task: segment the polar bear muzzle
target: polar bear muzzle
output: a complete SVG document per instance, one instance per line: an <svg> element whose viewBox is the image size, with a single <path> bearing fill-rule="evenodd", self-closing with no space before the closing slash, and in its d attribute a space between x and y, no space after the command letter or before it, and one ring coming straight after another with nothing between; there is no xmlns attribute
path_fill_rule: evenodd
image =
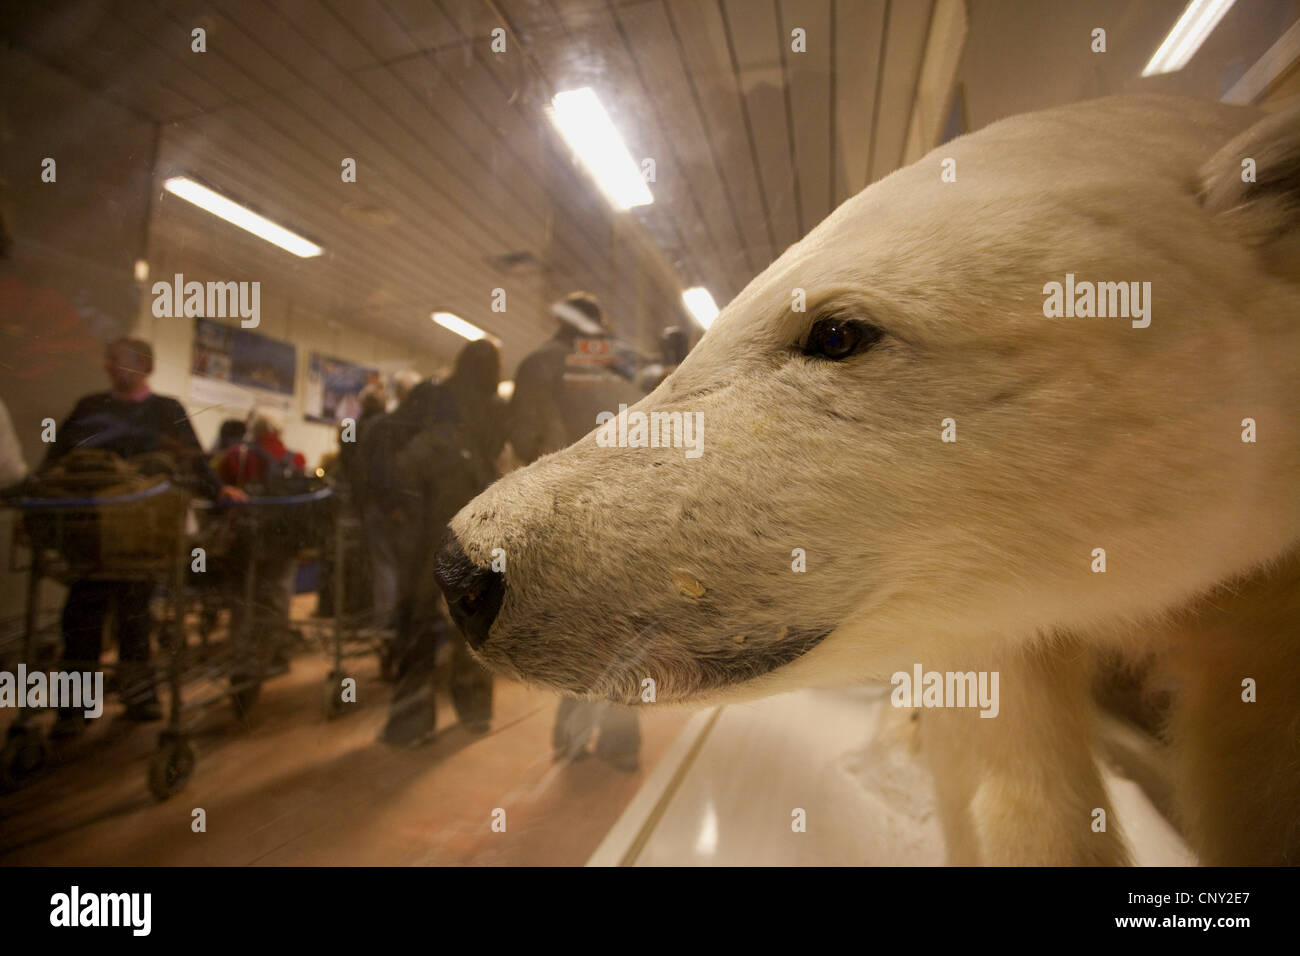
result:
<svg viewBox="0 0 1300 956"><path fill-rule="evenodd" d="M776 623L751 624L745 632L716 626L727 614L714 604L714 597L693 577L681 571L672 577L673 585L689 603L651 614L628 610L601 615L599 627L603 639L597 647L562 629L543 627L534 619L509 619L492 631L507 596L506 574L477 564L467 554L455 534L448 528L434 559L434 573L452 616L476 657L491 669L568 694L629 704L639 703L647 677L658 687L658 699L682 701L762 676L796 660L820 644L835 628L824 624L802 627Z"/></svg>
<svg viewBox="0 0 1300 956"><path fill-rule="evenodd" d="M467 557L455 536L448 530L435 559L435 575L446 600L451 616L465 636L472 649L477 650L486 642L490 629L500 610L505 594L505 577L489 568L479 567Z"/></svg>

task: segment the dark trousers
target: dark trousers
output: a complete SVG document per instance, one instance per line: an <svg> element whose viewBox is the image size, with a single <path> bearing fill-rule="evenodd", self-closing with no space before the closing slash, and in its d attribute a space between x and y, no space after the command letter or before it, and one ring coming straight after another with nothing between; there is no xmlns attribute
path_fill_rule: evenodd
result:
<svg viewBox="0 0 1300 956"><path fill-rule="evenodd" d="M295 555L279 542L264 542L248 539L232 550L232 564L240 570L229 579L231 616L230 649L233 673L240 677L261 674L277 661L287 663L288 648L291 642L290 607L296 563Z"/></svg>
<svg viewBox="0 0 1300 956"><path fill-rule="evenodd" d="M641 742L638 714L633 708L604 701L591 701L567 697L561 698L553 730L553 746L556 751L570 758L584 750L591 737L597 734L596 753L598 757L609 760L639 754Z"/></svg>
<svg viewBox="0 0 1300 956"><path fill-rule="evenodd" d="M462 723L478 723L490 721L492 714L493 681L491 675L475 661L454 625L437 608L420 615L408 615L409 608L399 607L399 623L395 639L396 682L392 707L395 714L405 708L428 709L428 719L432 721L433 685L438 647L447 642L451 647L449 680L453 705Z"/></svg>
<svg viewBox="0 0 1300 956"><path fill-rule="evenodd" d="M471 655L464 640L443 610L434 568L437 549L430 544L437 541L447 521L481 489L471 469L444 466L430 475L424 496L409 506L405 519L394 523L392 546L399 568L395 645L397 677L390 713L390 725L431 731L434 719L433 683L438 646L451 642L450 685L453 703L461 723L480 724L490 721L492 712L493 678Z"/></svg>
<svg viewBox="0 0 1300 956"><path fill-rule="evenodd" d="M71 583L62 614L65 665L70 669L96 669L102 652L104 624L113 608L119 647L119 682L121 698L129 704L154 698L153 678L149 668L151 619L148 605L154 586L150 581L105 581L83 580Z"/></svg>

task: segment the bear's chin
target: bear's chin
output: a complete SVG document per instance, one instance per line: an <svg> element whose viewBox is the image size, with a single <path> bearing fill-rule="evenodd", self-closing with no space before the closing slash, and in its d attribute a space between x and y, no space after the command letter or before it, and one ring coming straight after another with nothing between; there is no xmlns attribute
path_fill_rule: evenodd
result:
<svg viewBox="0 0 1300 956"><path fill-rule="evenodd" d="M778 642L748 644L723 637L711 653L654 658L650 657L632 669L620 667L617 672L602 672L596 680L582 674L579 665L566 666L563 653L557 648L544 655L530 654L525 661L499 648L504 642L495 637L497 647L473 654L487 668L508 677L574 697L631 706L652 702L703 706L726 691L766 675L808 654L835 630L831 626L786 631ZM647 696L647 678L653 680L653 697Z"/></svg>

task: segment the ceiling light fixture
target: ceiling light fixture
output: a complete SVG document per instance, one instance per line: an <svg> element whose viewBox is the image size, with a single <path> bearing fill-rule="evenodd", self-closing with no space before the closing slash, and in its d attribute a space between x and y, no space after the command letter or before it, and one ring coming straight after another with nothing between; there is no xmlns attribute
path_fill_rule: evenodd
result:
<svg viewBox="0 0 1300 956"><path fill-rule="evenodd" d="M488 333L451 312L441 311L435 311L430 316L433 321L444 328L471 341L475 341L485 338L491 338Z"/></svg>
<svg viewBox="0 0 1300 956"><path fill-rule="evenodd" d="M682 298L687 308L703 328L707 330L719 314L719 310L709 291L703 287L693 287L682 292Z"/></svg>
<svg viewBox="0 0 1300 956"><path fill-rule="evenodd" d="M600 189L614 206L621 210L653 203L653 197L623 140L594 91L589 86L555 94L548 113L555 126L592 175Z"/></svg>
<svg viewBox="0 0 1300 956"><path fill-rule="evenodd" d="M1175 72L1184 68L1206 39L1233 5L1236 0L1191 0L1183 12L1141 73L1143 77Z"/></svg>
<svg viewBox="0 0 1300 956"><path fill-rule="evenodd" d="M163 185L167 191L195 205L216 216L300 257L308 258L321 255L324 251L322 247L256 213L226 197L186 177L179 176L167 179Z"/></svg>

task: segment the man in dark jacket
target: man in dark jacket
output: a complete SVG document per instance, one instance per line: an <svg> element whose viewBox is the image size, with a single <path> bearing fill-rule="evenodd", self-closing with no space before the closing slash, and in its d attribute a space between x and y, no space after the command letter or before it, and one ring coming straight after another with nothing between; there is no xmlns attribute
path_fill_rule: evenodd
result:
<svg viewBox="0 0 1300 956"><path fill-rule="evenodd" d="M152 452L165 452L172 457L180 471L190 477L200 494L224 500L243 500L246 496L238 489L222 486L207 460L182 405L177 400L152 393L146 382L153 369L152 347L141 339L121 338L107 344L103 364L112 389L83 397L57 431L41 470L45 470L75 449L104 449L125 458ZM151 581L116 580L78 580L71 584L62 617L65 666L74 670L94 670L101 654L104 622L113 605L119 641L119 691L131 720L157 720L161 716L150 666L150 618L148 605L152 592ZM54 731L61 736L73 733L81 726L81 710L61 711Z"/></svg>
<svg viewBox="0 0 1300 956"><path fill-rule="evenodd" d="M551 312L560 322L555 336L519 364L510 409L510 440L516 454L526 463L575 442L596 427L599 412L617 412L620 404L633 405L644 396L623 367L599 304L589 293L577 292L553 304ZM636 713L630 708L563 697L558 710L552 738L557 759L574 760L585 754L587 743L599 726L596 755L622 770L634 771L639 763L640 734Z"/></svg>
<svg viewBox="0 0 1300 956"><path fill-rule="evenodd" d="M423 382L408 397L411 427L419 429L399 450L393 466L396 540L400 577L395 655L398 679L383 740L400 745L417 745L435 728L434 665L438 647L450 641L452 700L463 727L478 734L488 730L492 704L492 678L470 655L463 639L443 612L434 570L438 536L452 517L496 478L495 462L504 444L504 404L497 396L500 374L500 357L496 346L486 339L467 344L458 355L453 372L443 383Z"/></svg>

